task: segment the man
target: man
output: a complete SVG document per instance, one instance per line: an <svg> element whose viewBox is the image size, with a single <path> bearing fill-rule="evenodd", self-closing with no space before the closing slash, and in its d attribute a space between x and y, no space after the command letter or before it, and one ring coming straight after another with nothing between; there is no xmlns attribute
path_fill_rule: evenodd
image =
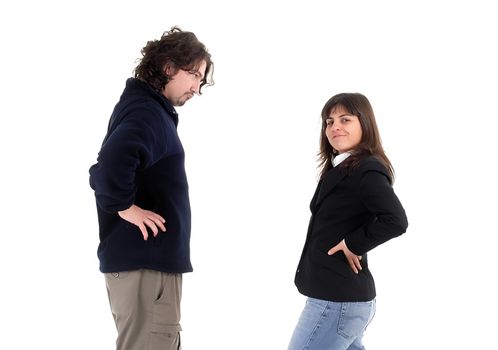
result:
<svg viewBox="0 0 498 350"><path fill-rule="evenodd" d="M140 349L180 349L180 304L183 273L192 271L189 246L190 236L190 208L187 181L184 164L184 151L177 132L178 115L174 107L181 106L196 94L200 94L203 85L212 85L212 75L213 65L210 54L194 34L175 27L165 32L159 40L149 41L142 50L143 56L134 72L134 78L127 79L125 89L113 112L96 164L90 168L90 184L96 195L100 242L98 249L100 271L104 273L111 309L118 332L117 350Z"/></svg>

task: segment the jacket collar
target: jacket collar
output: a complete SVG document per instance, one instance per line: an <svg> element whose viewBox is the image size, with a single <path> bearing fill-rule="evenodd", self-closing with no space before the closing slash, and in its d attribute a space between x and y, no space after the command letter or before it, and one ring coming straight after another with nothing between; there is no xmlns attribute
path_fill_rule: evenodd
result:
<svg viewBox="0 0 498 350"><path fill-rule="evenodd" d="M177 126L178 122L178 114L174 107L168 99L161 94L152 89L147 83L138 79L134 78L129 78L126 82L126 86L125 91L123 95L127 94L134 95L139 95L152 97L155 100L164 108L173 120Z"/></svg>

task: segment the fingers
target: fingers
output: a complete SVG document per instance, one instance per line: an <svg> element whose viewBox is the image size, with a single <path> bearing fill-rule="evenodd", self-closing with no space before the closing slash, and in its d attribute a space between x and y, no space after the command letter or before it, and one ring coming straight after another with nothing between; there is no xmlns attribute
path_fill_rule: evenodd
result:
<svg viewBox="0 0 498 350"><path fill-rule="evenodd" d="M327 254L330 256L341 250L343 251L350 266L354 273L357 274L362 270L361 262L360 261L362 257L361 256L357 256L353 253L346 249L341 249L339 245L337 245L329 250Z"/></svg>
<svg viewBox="0 0 498 350"><path fill-rule="evenodd" d="M340 243L333 247L328 251L328 255L332 255L341 250L344 250L344 245L343 247L344 241L341 241Z"/></svg>
<svg viewBox="0 0 498 350"><path fill-rule="evenodd" d="M148 218L146 218L145 220L144 218L144 223L152 232L154 237L156 237L158 235L159 231L159 229L164 232L165 230L165 229L164 225L160 222L155 221Z"/></svg>
<svg viewBox="0 0 498 350"><path fill-rule="evenodd" d="M344 240L343 239L340 243L330 249L327 253L329 256L334 254L339 251L343 251L344 254L351 268L355 274L358 274L362 269L361 262L359 261L363 258L362 257L356 255L349 250Z"/></svg>
<svg viewBox="0 0 498 350"><path fill-rule="evenodd" d="M155 213L151 212L147 212L147 216L144 220L145 225L146 225L152 230L154 237L156 237L160 230L165 233L166 229L164 223L165 221L161 216Z"/></svg>
<svg viewBox="0 0 498 350"><path fill-rule="evenodd" d="M330 249L327 254L329 255L329 256L334 254L339 251L343 251L344 254L351 268L355 274L358 274L362 269L361 262L359 261L363 258L362 257L356 255L349 250L345 244L343 240L342 242Z"/></svg>
<svg viewBox="0 0 498 350"><path fill-rule="evenodd" d="M349 261L349 264L351 268L355 274L358 274L358 270L355 265L352 261Z"/></svg>
<svg viewBox="0 0 498 350"><path fill-rule="evenodd" d="M142 224L138 225L138 226L144 238L144 240L147 240L148 236L148 234L146 228L144 224Z"/></svg>
<svg viewBox="0 0 498 350"><path fill-rule="evenodd" d="M166 228L164 224L165 223L165 219L161 216L160 215L153 212L149 212L153 215L149 219L153 221L156 226L163 232L167 231L166 230Z"/></svg>
<svg viewBox="0 0 498 350"><path fill-rule="evenodd" d="M362 270L361 261L360 263L361 256L358 256L354 255L349 258L348 259L349 264L355 274L357 274Z"/></svg>
<svg viewBox="0 0 498 350"><path fill-rule="evenodd" d="M140 230L144 238L144 240L148 240L148 236L147 227L151 230L154 237L158 235L160 229L164 233L166 230L165 223L165 219L160 215L148 210L144 210L139 207L133 204L131 207L125 210L118 212L119 216L125 220L137 226Z"/></svg>
<svg viewBox="0 0 498 350"><path fill-rule="evenodd" d="M151 230L154 237L156 237L158 233L158 229L154 222L150 219L149 218L145 218L144 220L144 224Z"/></svg>

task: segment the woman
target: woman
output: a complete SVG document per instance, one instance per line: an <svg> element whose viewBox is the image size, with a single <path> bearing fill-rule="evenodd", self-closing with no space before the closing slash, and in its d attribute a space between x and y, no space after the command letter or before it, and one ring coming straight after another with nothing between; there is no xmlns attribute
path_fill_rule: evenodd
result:
<svg viewBox="0 0 498 350"><path fill-rule="evenodd" d="M321 170L319 183L310 205L312 214L304 247L295 278L295 284L300 292L308 297L306 304L291 339L289 350L315 349L319 350L364 349L362 342L363 333L375 313L375 285L368 266L367 252L379 245L405 232L408 225L404 210L392 188L393 168L382 147L380 137L371 105L366 97L357 93L343 93L334 96L326 103L322 111L322 123L319 158Z"/></svg>

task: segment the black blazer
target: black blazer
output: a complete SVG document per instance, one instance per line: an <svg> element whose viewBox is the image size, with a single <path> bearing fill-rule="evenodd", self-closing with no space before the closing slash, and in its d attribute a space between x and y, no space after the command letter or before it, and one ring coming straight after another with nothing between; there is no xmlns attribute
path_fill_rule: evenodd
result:
<svg viewBox="0 0 498 350"><path fill-rule="evenodd" d="M393 190L385 167L375 157L368 157L348 176L341 165L329 170L319 183L310 205L312 215L310 221L306 240L295 277L295 283L299 291L309 297L338 302L347 302L368 301L374 299L376 295L374 281L368 266L367 252L390 239L400 235L406 231L408 224L404 209ZM362 270L357 275L351 269L342 251L331 256L327 255L328 250L337 244L344 238L348 248L354 253L362 256Z"/></svg>

